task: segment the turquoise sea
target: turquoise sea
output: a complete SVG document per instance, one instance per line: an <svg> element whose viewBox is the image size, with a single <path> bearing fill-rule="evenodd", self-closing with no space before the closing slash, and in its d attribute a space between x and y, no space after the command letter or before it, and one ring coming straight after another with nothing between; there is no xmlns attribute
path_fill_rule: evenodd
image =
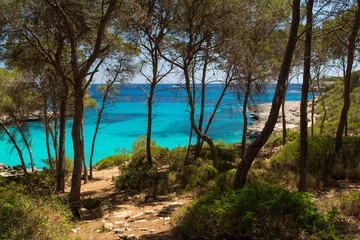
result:
<svg viewBox="0 0 360 240"><path fill-rule="evenodd" d="M106 109L106 117L102 120L96 141L93 164L98 161L107 156L114 155L117 148L131 150L132 143L140 136L146 134L147 118L147 107L144 92L138 87L148 88L147 84L129 84L120 90L120 95L118 101L110 107ZM188 145L190 127L189 120L189 114L184 90L179 90L174 84L162 84L158 86L158 91L155 95L153 115L153 126L152 139L156 140L156 144L170 149L182 145ZM227 143L237 142L241 140L243 120L240 113L241 109L233 94L228 94L223 98L222 107L217 113L208 135L215 140L223 140ZM28 126L31 143L31 148L34 156L35 168L41 168L45 166L42 160L47 158L45 139L45 132L41 122L28 122ZM9 166L15 166L20 164L20 160L15 149L14 149L7 136L3 135L0 142L0 161ZM87 162L90 158L91 142L95 130L96 118L95 113L93 109L88 109L85 114L84 128L85 130L85 149ZM212 84L208 86L206 98L206 117L210 115L216 101L222 90L222 84ZM286 98L287 101L300 101L301 97L301 85L297 84L290 84ZM71 135L71 119L69 119L66 140L66 155L73 159L73 153ZM275 86L269 86L266 92L263 96L259 96L255 101L259 103L271 102L275 90ZM101 97L95 90L97 85L95 84L90 88L90 92L93 98L100 101ZM22 147L24 157L30 168L30 163L29 156L25 147Z"/></svg>

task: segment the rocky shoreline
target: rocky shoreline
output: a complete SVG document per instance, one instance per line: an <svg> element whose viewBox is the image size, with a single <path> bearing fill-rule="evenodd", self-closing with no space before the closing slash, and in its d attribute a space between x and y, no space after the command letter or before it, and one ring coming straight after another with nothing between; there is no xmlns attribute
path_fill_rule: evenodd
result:
<svg viewBox="0 0 360 240"><path fill-rule="evenodd" d="M21 166L11 167L6 166L4 163L0 163L0 176L3 177L15 177L20 176L24 174L24 172ZM27 171L29 174L32 170L31 169L27 169ZM33 170L37 171L41 171L40 169L36 169L36 168Z"/></svg>
<svg viewBox="0 0 360 240"><path fill-rule="evenodd" d="M253 139L259 136L268 118L270 111L272 103L264 103L262 104L256 104L249 106L250 115L253 120L248 128L247 135L249 139ZM285 105L286 129L297 129L300 125L300 101L285 101ZM274 131L278 131L282 130L282 119L281 108L280 111L277 122L274 128Z"/></svg>

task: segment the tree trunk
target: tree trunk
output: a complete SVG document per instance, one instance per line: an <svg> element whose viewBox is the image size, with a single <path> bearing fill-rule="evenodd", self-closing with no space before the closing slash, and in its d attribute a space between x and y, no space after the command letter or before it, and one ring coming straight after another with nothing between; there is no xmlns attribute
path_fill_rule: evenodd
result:
<svg viewBox="0 0 360 240"><path fill-rule="evenodd" d="M94 134L92 142L91 152L90 159L90 164L89 168L90 170L89 179L92 180L93 180L93 165L92 163L94 150L95 148L95 142L98 131L101 118L102 112L104 107L104 103L103 105L98 116L98 117Z"/></svg>
<svg viewBox="0 0 360 240"><path fill-rule="evenodd" d="M206 82L206 78L208 62L208 52L206 49L204 59L204 65L202 70L201 89L201 94L200 113L198 125L199 131L202 132L203 122L204 122L205 106L205 100ZM202 142L200 136L198 136L197 139L197 141L195 153L195 159L199 157L202 149ZM194 97L195 99L195 94Z"/></svg>
<svg viewBox="0 0 360 240"><path fill-rule="evenodd" d="M222 92L215 105L211 115L210 116L205 129L204 132L205 136L206 135L209 129L217 111L219 108L220 104L222 100L225 95L225 94L233 79L231 79L230 74L230 69L227 74L227 75L223 91ZM204 140L202 140L201 144L201 148L202 147Z"/></svg>
<svg viewBox="0 0 360 240"><path fill-rule="evenodd" d="M21 135L27 149L29 153L31 166L32 172L35 172L34 165L33 157L30 145L25 134L23 130L18 122L18 121L14 116L15 122L15 124L19 131Z"/></svg>
<svg viewBox="0 0 360 240"><path fill-rule="evenodd" d="M19 155L23 170L26 175L27 171L24 159L22 153L22 152L18 145L17 144L15 139L7 128L3 123L4 122L0 121L0 126L2 127L5 132L9 137L17 151Z"/></svg>
<svg viewBox="0 0 360 240"><path fill-rule="evenodd" d="M52 137L55 154L55 158L58 159L59 159L59 155L58 134L59 128L58 119L59 121L57 110L57 105L56 101L57 100L53 101L53 107L52 105L53 113L53 118L54 128L53 126L54 131L53 133L50 127L49 128L49 132L51 136ZM50 122L49 123L50 125Z"/></svg>
<svg viewBox="0 0 360 240"><path fill-rule="evenodd" d="M60 108L59 139L59 146L58 153L59 151L58 157L56 163L56 168L57 184L56 191L59 192L64 192L65 188L65 145L66 127L66 123L67 103L68 93L69 91L67 83L63 83L63 95L61 99ZM57 124L56 122L53 124Z"/></svg>
<svg viewBox="0 0 360 240"><path fill-rule="evenodd" d="M320 129L320 135L322 135L323 131L323 129L326 117L327 110L326 109L325 102L323 98L322 91L320 85L320 80L321 79L317 78L317 83L319 94L319 98L321 101L324 112L324 114L321 122Z"/></svg>
<svg viewBox="0 0 360 240"><path fill-rule="evenodd" d="M71 189L69 197L70 197L69 201L71 209L72 209L74 214L78 214L77 210L80 208L81 179L82 172L82 168L84 152L84 148L82 136L81 132L81 128L83 119L84 107L83 96L82 83L82 79L75 79L74 90L74 116L73 123L72 134L74 153L74 167L72 177L71 185Z"/></svg>
<svg viewBox="0 0 360 240"><path fill-rule="evenodd" d="M49 163L51 171L52 170L54 170L53 164L53 160L51 154L49 138L49 127L48 110L48 106L47 99L44 95L44 112L43 110L44 118L44 122L46 141L46 145L48 156Z"/></svg>
<svg viewBox="0 0 360 240"><path fill-rule="evenodd" d="M285 95L284 93L284 98L283 98L281 107L282 111L282 134L283 142L282 140L283 146L286 144L287 133L286 124L286 115L285 106L286 102L285 99ZM285 91L286 92L287 90L287 86Z"/></svg>
<svg viewBox="0 0 360 240"><path fill-rule="evenodd" d="M314 117L315 113L315 92L313 84L312 85L311 90L312 94L312 98L311 113L311 136L315 135L314 134L314 127L315 121Z"/></svg>
<svg viewBox="0 0 360 240"><path fill-rule="evenodd" d="M85 149L83 152L83 157L84 173L84 183L85 185L88 181L88 172L86 160L85 153ZM84 125L82 120L81 129L81 131L83 142L84 147L85 145L84 140L85 142L84 135Z"/></svg>
<svg viewBox="0 0 360 240"><path fill-rule="evenodd" d="M187 153L184 163L184 167L185 166L189 164L189 159L191 144L192 137L193 131L192 127L190 125L190 130L189 139Z"/></svg>
<svg viewBox="0 0 360 240"><path fill-rule="evenodd" d="M234 184L234 188L241 188L245 186L247 174L256 156L260 150L266 142L271 134L276 123L279 112L280 107L285 94L286 84L286 80L288 79L293 53L296 45L297 39L297 35L300 19L300 0L293 0L292 11L292 20L290 32L287 46L285 52L283 61L280 72L276 89L272 103L272 105L268 119L260 135L248 148L240 164L238 165L235 177Z"/></svg>
<svg viewBox="0 0 360 240"><path fill-rule="evenodd" d="M218 168L218 157L216 148L211 138L201 132L196 125L195 120L195 107L191 90L189 74L187 70L186 71L187 67L183 67L184 71L185 80L186 84L185 85L188 98L188 100L190 108L190 119L191 125L196 134L201 137L204 141L208 143L213 155L213 163L215 168Z"/></svg>
<svg viewBox="0 0 360 240"><path fill-rule="evenodd" d="M312 27L312 16L313 0L308 0L306 7L306 24L305 43L304 64L304 68L302 90L301 98L300 115L300 153L299 172L300 178L299 187L299 191L303 192L307 191L307 171L308 173L307 165L308 143L308 128L307 111L307 107L309 88L310 81L311 55L311 49Z"/></svg>
<svg viewBox="0 0 360 240"><path fill-rule="evenodd" d="M153 100L153 96L155 88L156 79L153 79L153 81L151 85L150 86L150 92L148 98L148 112L147 133L146 144L147 160L150 166L153 166L151 151L151 142L152 124L152 112Z"/></svg>
<svg viewBox="0 0 360 240"><path fill-rule="evenodd" d="M242 142L241 146L242 150L241 153L241 157L242 159L245 154L246 150L247 138L247 126L248 122L247 113L247 109L248 101L251 89L251 76L248 76L247 82L248 80L247 89L244 97L243 108L242 113L244 121L243 126Z"/></svg>
<svg viewBox="0 0 360 240"><path fill-rule="evenodd" d="M347 116L350 105L350 93L351 89L350 88L351 76L353 64L355 48L356 40L360 24L360 0L357 0L357 8L355 16L354 23L351 34L350 34L348 46L347 65L344 80L344 102L336 135L335 151L339 153L342 148L342 137L347 120Z"/></svg>
<svg viewBox="0 0 360 240"><path fill-rule="evenodd" d="M90 161L90 172L89 179L92 180L93 178L93 166L92 162L93 158L93 154L95 149L95 142L99 127L103 112L105 108L105 104L108 96L109 95L109 91L115 81L113 81L109 84L107 84L105 92L102 100L102 104L99 113L98 111L98 116L96 124L95 132L93 137L91 150Z"/></svg>

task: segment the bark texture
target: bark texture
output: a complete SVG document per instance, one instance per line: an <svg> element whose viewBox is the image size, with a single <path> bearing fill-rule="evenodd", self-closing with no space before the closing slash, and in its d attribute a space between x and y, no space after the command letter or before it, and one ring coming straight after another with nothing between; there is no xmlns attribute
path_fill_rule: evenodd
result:
<svg viewBox="0 0 360 240"><path fill-rule="evenodd" d="M306 27L305 40L304 63L304 68L302 90L301 98L300 115L300 151L299 174L300 174L299 191L303 192L307 191L307 164L308 142L308 134L307 107L307 103L310 83L311 51L312 25L312 16L313 0L308 0L306 7Z"/></svg>

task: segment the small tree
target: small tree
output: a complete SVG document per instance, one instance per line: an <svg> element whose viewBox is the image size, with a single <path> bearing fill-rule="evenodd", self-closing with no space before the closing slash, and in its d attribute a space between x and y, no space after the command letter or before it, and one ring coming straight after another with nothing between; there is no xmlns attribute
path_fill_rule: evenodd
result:
<svg viewBox="0 0 360 240"><path fill-rule="evenodd" d="M146 151L148 163L152 166L151 145L152 124L153 116L153 103L154 95L156 92L156 87L172 70L172 65L169 66L168 62L162 59L160 55L160 49L164 48L168 30L171 24L171 19L173 12L173 4L171 1L151 0L138 0L133 7L135 10L131 18L130 29L130 34L133 34L132 39L135 45L140 47L140 57L142 64L140 71L146 82L150 87L148 91L144 88L140 88L146 95L148 116L147 117ZM143 69L149 66L149 74Z"/></svg>
<svg viewBox="0 0 360 240"><path fill-rule="evenodd" d="M6 73L6 69L1 72L2 78L1 85L2 96L0 104L1 104L1 115L7 116L7 121L16 128L19 134L29 153L30 158L30 162L33 173L34 171L34 163L28 134L27 133L26 126L24 122L26 118L30 116L40 107L39 102L39 96L33 87L34 87L31 83L31 81L27 80L25 76L15 71L11 73ZM10 138L18 152L24 168L24 162L20 149L17 144L15 138L6 127L4 123L1 122L1 126Z"/></svg>

